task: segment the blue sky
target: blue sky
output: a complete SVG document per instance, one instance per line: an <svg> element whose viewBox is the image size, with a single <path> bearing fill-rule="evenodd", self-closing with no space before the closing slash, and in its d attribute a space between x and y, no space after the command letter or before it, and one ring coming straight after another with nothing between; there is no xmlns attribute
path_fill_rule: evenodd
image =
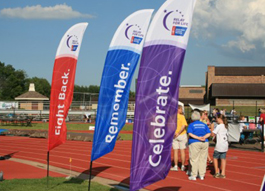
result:
<svg viewBox="0 0 265 191"><path fill-rule="evenodd" d="M112 38L118 26L127 16L136 11L142 9L154 9L157 11L166 0L78 0L74 1L68 0L33 0L22 1L18 0L0 1L0 61L12 65L17 69L24 70L30 78L35 76L47 79L50 83L51 81L54 61L57 48L64 33L73 25L80 22L88 22L89 25L84 35L77 65L75 84L86 86L93 85L99 85L107 51ZM193 20L193 25L181 76L181 85L205 85L205 74L208 65L223 66L264 66L265 54L265 0L199 0L196 5ZM134 90L135 86L134 79L131 90ZM137 68L134 78L136 78L138 73Z"/></svg>

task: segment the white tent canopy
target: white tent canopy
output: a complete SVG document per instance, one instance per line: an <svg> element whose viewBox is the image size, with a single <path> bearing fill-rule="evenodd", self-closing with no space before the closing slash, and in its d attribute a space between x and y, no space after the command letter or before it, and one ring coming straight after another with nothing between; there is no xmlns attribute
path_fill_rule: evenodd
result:
<svg viewBox="0 0 265 191"><path fill-rule="evenodd" d="M205 110L209 112L210 110L210 104L202 105L197 105L189 104L189 106L193 109L191 110L197 109L201 111L204 111Z"/></svg>

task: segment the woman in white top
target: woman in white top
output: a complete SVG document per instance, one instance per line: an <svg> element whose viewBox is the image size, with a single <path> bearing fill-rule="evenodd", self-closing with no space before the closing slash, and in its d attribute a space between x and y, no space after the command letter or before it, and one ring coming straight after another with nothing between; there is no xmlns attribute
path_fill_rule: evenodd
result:
<svg viewBox="0 0 265 191"><path fill-rule="evenodd" d="M214 160L215 175L213 176L216 178L226 178L225 172L226 166L226 154L228 150L228 130L227 132L228 125L226 117L220 114L218 114L217 117L217 121L218 125L217 126L212 132L213 136L215 137L216 143L213 156ZM218 167L218 162L219 158L221 161L221 172L220 174L220 170Z"/></svg>

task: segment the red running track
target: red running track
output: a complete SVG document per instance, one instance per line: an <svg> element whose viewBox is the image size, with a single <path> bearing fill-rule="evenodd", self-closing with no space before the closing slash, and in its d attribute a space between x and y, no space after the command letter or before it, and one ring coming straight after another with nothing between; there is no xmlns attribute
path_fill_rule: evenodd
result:
<svg viewBox="0 0 265 191"><path fill-rule="evenodd" d="M1 160L0 163L0 171L3 171L4 173L4 178L5 180L12 179L19 179L38 178L42 178L46 177L46 175L47 171L40 168L29 165L16 162L8 160ZM50 171L50 176L53 177L65 177L65 175L59 173L51 172Z"/></svg>
<svg viewBox="0 0 265 191"><path fill-rule="evenodd" d="M160 191L166 191L175 190L188 191L192 190L201 191L213 190L230 191L258 191L265 173L265 157L264 153L248 151L236 150L230 149L227 155L227 162L226 179L216 179L212 177L213 171L213 166L208 164L205 180L189 181L185 172L175 172L170 171L166 179L155 183L147 187L145 189ZM131 147L132 141L117 141L114 151L93 162L93 174L97 176L106 178L129 184ZM88 174L89 168L91 148L92 148L92 142L67 141L65 144L61 145L50 152L50 165L59 167L69 169L69 158L72 157L72 170ZM0 155L7 155L11 153L16 153L11 157L39 162L46 164L47 143L47 139L39 139L23 137L16 137L0 136ZM212 155L214 149L210 147L210 154ZM46 171L39 171L45 176L46 176ZM0 160L0 170L2 164Z"/></svg>

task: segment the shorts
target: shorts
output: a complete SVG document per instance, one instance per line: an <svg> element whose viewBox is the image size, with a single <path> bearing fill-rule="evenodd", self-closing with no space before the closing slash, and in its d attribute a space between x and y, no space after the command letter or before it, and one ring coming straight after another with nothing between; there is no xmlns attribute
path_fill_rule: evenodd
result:
<svg viewBox="0 0 265 191"><path fill-rule="evenodd" d="M228 152L219 152L215 150L214 149L213 158L218 159L226 159L226 153Z"/></svg>
<svg viewBox="0 0 265 191"><path fill-rule="evenodd" d="M172 145L174 150L179 149L186 149L187 145L187 134L182 134L184 135L179 135L177 138L173 139L173 143Z"/></svg>

